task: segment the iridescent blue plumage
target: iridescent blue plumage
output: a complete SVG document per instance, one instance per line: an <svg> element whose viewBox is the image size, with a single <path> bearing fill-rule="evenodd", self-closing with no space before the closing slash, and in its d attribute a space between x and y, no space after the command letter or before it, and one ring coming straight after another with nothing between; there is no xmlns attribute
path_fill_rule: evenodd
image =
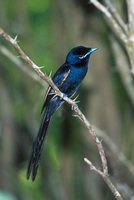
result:
<svg viewBox="0 0 134 200"><path fill-rule="evenodd" d="M65 62L57 71L54 75L52 79L55 84L60 90L63 93L69 97L70 97L75 93L81 82L84 78L87 72L88 68L88 64L90 56L96 49L97 48L89 48L81 46L72 49L68 54ZM47 130L51 117L56 110L64 103L64 101L61 97L55 96L53 89L49 87L46 95L46 99L44 103L43 108L42 110L43 114L40 127L38 133L38 134L34 143L32 153L29 164L27 172L27 178L29 179L30 175L31 177L34 182L39 164L39 162L41 151L42 146Z"/></svg>

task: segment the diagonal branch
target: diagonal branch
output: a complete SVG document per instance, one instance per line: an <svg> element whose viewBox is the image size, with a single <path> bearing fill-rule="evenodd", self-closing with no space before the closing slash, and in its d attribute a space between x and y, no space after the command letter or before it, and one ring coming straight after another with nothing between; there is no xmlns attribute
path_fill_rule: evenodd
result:
<svg viewBox="0 0 134 200"><path fill-rule="evenodd" d="M102 144L102 143L97 136L97 135L94 129L88 121L84 115L78 107L76 103L71 99L66 96L62 93L60 91L53 82L52 79L42 72L38 66L28 57L20 47L17 42L16 38L14 39L9 35L1 28L0 29L0 36L1 36L6 40L13 45L16 50L23 60L33 68L35 72L39 75L39 77L47 82L54 90L56 95L61 97L62 98L71 105L77 116L85 127L86 127L93 140L95 141L100 156L102 167L102 172L105 178L106 177L107 177L106 181L105 179L103 180L107 183L108 182L111 184L107 184L111 191L112 192L117 200L122 200L122 198L118 191L113 184L109 178L108 173L108 169L107 162L104 150ZM118 193L118 195L116 195L114 194ZM113 189L114 187L114 191Z"/></svg>
<svg viewBox="0 0 134 200"><path fill-rule="evenodd" d="M108 9L112 16L115 20L116 22L120 27L126 36L128 37L128 27L126 23L125 25L125 23L122 19L120 15L119 15L117 11L110 1L111 0L104 0L105 3Z"/></svg>
<svg viewBox="0 0 134 200"><path fill-rule="evenodd" d="M128 36L126 27L124 23L121 19L119 15L117 14L115 14L115 9L114 11L113 7L109 6L109 8L106 7L97 0L90 0L91 5L92 4L105 15L110 22L113 29L117 34L120 39L121 39L124 44L127 44L128 42Z"/></svg>
<svg viewBox="0 0 134 200"><path fill-rule="evenodd" d="M107 174L105 174L100 170L95 167L92 163L91 161L90 161L86 158L84 158L84 161L89 165L90 169L91 170L92 170L99 174L103 179L109 188L110 188L116 199L120 199L121 200L122 198L120 195L120 194L116 189L115 187L111 182Z"/></svg>
<svg viewBox="0 0 134 200"><path fill-rule="evenodd" d="M103 169L103 172L108 175L108 171L107 162L104 150L102 144L102 143L99 138L98 138L96 133L94 129L83 114L80 110L76 104L74 107L74 111L76 112L76 116L78 117L88 130L88 131L92 137L96 144L98 149L101 160L102 165Z"/></svg>

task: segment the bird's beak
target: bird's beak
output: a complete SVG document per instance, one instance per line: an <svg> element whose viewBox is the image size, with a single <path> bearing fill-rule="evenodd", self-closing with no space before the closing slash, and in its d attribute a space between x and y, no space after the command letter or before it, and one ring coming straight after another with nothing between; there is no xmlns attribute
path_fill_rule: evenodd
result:
<svg viewBox="0 0 134 200"><path fill-rule="evenodd" d="M91 54L98 49L96 48L90 48L90 50L84 55L78 58L83 59L85 58Z"/></svg>
<svg viewBox="0 0 134 200"><path fill-rule="evenodd" d="M91 48L89 52L89 54L90 54L97 50L99 48Z"/></svg>
<svg viewBox="0 0 134 200"><path fill-rule="evenodd" d="M90 48L90 49L85 56L85 57L91 54L99 48Z"/></svg>

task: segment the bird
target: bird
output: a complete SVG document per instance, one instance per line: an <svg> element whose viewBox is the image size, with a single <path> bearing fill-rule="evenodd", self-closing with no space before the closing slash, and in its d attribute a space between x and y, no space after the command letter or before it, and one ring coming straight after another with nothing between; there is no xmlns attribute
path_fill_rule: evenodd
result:
<svg viewBox="0 0 134 200"><path fill-rule="evenodd" d="M53 83L54 83L63 94L70 98L74 95L77 90L88 71L88 64L89 62L90 56L93 52L97 50L97 48L91 48L83 46L78 46L73 48L72 48L67 55L64 64L61 65L52 78ZM40 125L37 136L34 142L32 151L29 163L27 170L27 179L31 178L33 182L34 181L36 177L41 155L43 142L45 138L48 127L49 124L52 116L57 110L64 102L63 98L60 98L62 97L56 95L52 87L50 85L47 90L45 100L42 109L42 117Z"/></svg>

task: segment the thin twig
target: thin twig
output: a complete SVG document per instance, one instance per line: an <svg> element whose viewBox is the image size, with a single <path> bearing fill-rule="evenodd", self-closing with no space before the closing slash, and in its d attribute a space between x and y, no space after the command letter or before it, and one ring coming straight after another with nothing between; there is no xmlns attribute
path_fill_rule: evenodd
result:
<svg viewBox="0 0 134 200"><path fill-rule="evenodd" d="M1 28L0 29L0 35L4 37L7 41L13 45L16 50L23 60L31 66L39 76L41 78L47 82L54 90L56 95L60 96L62 98L67 102L72 105L73 109L84 126L85 126L95 142L97 146L99 153L102 165L103 171L102 169L103 176L108 178L107 179L103 178L106 183L109 182L109 184L107 184L111 191L114 195L117 200L122 200L121 196L115 187L113 187L113 185L111 181L108 176L108 171L107 162L104 150L101 142L97 136L96 132L95 131L79 108L78 109L78 105L71 99L66 96L62 93L60 91L53 82L51 78L50 78L40 70L40 68L28 57L20 47L17 42L16 37L14 39L10 36ZM118 193L120 195L115 195Z"/></svg>
<svg viewBox="0 0 134 200"><path fill-rule="evenodd" d="M108 186L110 188L116 199L121 200L122 200L122 198L120 194L116 188L115 187L110 180L109 176L101 171L95 167L91 161L86 158L84 158L84 161L90 166L90 170L92 170L99 174L103 179Z"/></svg>

